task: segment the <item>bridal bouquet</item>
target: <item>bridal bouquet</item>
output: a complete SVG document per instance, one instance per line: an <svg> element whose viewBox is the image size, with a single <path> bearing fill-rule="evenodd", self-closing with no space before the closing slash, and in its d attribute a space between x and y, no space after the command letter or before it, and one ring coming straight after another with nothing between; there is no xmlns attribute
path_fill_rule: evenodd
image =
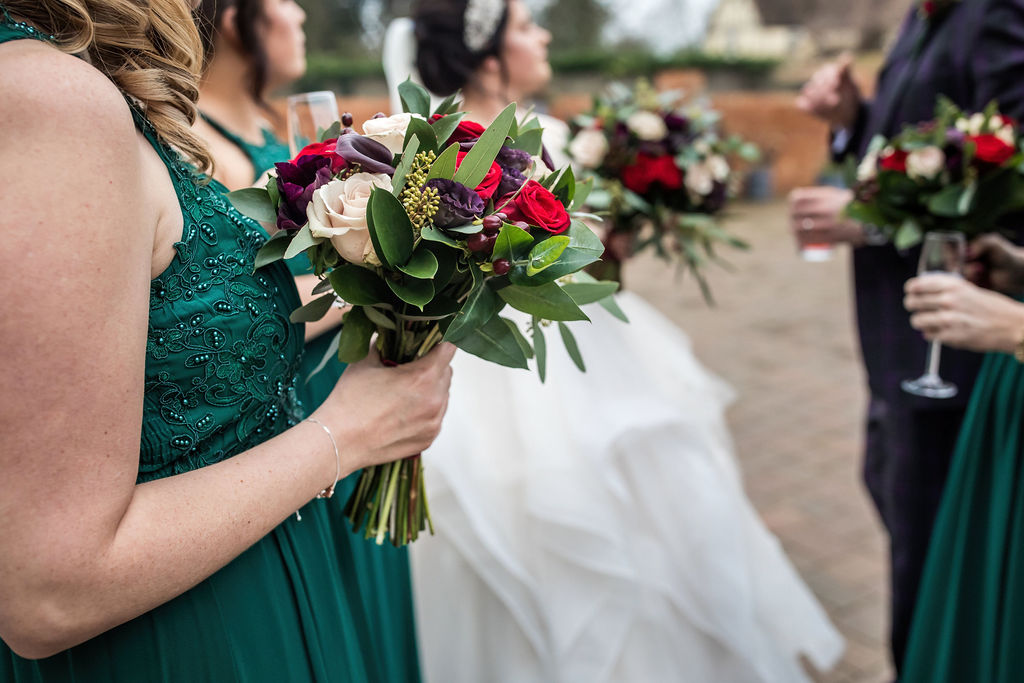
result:
<svg viewBox="0 0 1024 683"><path fill-rule="evenodd" d="M1007 215L1024 209L1024 157L1019 129L1014 121L998 113L994 102L983 113L964 113L946 98L938 102L935 120L908 127L892 139L876 136L858 170L854 201L847 208L847 214L856 220L879 226L900 250L918 244L926 231L940 230L963 232L970 237L999 229Z"/></svg>
<svg viewBox="0 0 1024 683"><path fill-rule="evenodd" d="M678 258L681 266L693 272L707 298L711 297L701 268L721 244L745 249L745 243L722 229L714 217L725 207L734 173L728 158L735 154L752 161L758 157L756 148L735 138L723 138L718 132L719 114L702 103L686 102L678 91L659 94L642 82L633 91L621 85L612 87L606 97L596 97L592 109L571 121L571 137L567 150L575 166L597 181L588 201L589 208L609 218L610 230L608 240L629 243L628 252L652 248L664 259ZM608 257L621 259L625 254L608 253L602 266L618 268Z"/></svg>
<svg viewBox="0 0 1024 683"><path fill-rule="evenodd" d="M352 307L345 314L335 350L343 363L359 361L374 343L386 365L416 360L444 339L483 359L514 368L527 368L528 358L535 358L543 380L546 345L542 328L555 321L570 354L582 370L582 360L566 322L589 319L579 306L597 301L614 310L615 282L600 282L578 271L598 260L604 249L600 239L571 213L582 200L571 168L545 173L534 168L542 151L540 122L517 123L512 104L487 128L462 119L451 96L431 114L429 95L420 87L408 81L399 88L406 112L365 122L362 135L338 123L289 161L276 164L276 174L264 189L246 189L228 195L240 211L280 229L257 254L256 266L306 253L321 281L313 293L323 295L291 314L294 322L318 321L339 300ZM396 547L412 541L431 524L419 456L364 470L345 512L356 527L382 543L388 534ZM533 316L526 333L499 312L507 305Z"/></svg>

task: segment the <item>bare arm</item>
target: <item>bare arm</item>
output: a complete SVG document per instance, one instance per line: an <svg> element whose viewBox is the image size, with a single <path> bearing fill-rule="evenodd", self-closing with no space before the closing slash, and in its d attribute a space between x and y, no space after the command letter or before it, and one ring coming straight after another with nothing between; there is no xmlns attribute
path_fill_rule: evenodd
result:
<svg viewBox="0 0 1024 683"><path fill-rule="evenodd" d="M20 655L40 658L77 644L170 600L229 562L332 481L336 467L330 442L318 425L302 424L227 461L192 472L137 486L149 283L155 235L163 234L145 185L145 143L137 137L121 96L91 67L42 45L0 45L0 123L6 132L0 139L0 231L0 285L4 294L0 342L5 351L0 370L0 480L0 637ZM353 366L317 414L343 445L341 474L417 452L433 441L446 405L451 349L443 347L418 363L391 370L370 361ZM46 285L28 291L23 283L39 281L46 272Z"/></svg>

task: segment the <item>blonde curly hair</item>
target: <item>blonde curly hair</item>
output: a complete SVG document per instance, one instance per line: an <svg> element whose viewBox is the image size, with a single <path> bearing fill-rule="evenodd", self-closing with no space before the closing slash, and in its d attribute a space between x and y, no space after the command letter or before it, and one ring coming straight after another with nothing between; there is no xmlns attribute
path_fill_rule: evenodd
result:
<svg viewBox="0 0 1024 683"><path fill-rule="evenodd" d="M57 45L62 51L72 54L83 54L123 92L140 103L162 142L175 148L203 172L212 168L212 159L205 145L190 129L197 115L198 78L203 62L202 46L188 0L0 0L11 15L55 36Z"/></svg>

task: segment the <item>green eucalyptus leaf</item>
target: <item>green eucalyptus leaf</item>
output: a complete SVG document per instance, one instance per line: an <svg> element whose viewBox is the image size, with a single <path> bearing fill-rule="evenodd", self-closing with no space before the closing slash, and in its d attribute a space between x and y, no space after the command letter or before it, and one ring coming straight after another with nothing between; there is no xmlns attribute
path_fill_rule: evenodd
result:
<svg viewBox="0 0 1024 683"><path fill-rule="evenodd" d="M368 204L367 213L368 228L375 252L385 266L394 269L395 265L406 263L412 255L414 239L412 224L404 207L398 199L387 190L375 187L372 191Z"/></svg>
<svg viewBox="0 0 1024 683"><path fill-rule="evenodd" d="M230 192L226 196L231 203L239 212L252 219L262 223L276 223L277 217L277 211L269 193L266 189L250 187Z"/></svg>
<svg viewBox="0 0 1024 683"><path fill-rule="evenodd" d="M517 137L512 142L507 144L508 147L528 152L531 156L538 157L542 154L542 139L543 131L539 128L528 130L519 129Z"/></svg>
<svg viewBox="0 0 1024 683"><path fill-rule="evenodd" d="M421 309L433 299L435 292L432 280L420 279L407 276L398 281L389 279L386 282L391 291L403 301Z"/></svg>
<svg viewBox="0 0 1024 683"><path fill-rule="evenodd" d="M329 279L323 279L315 286L311 293L314 295L318 295L323 294L330 291L334 291L331 283Z"/></svg>
<svg viewBox="0 0 1024 683"><path fill-rule="evenodd" d="M482 231L483 227L481 223L476 224L470 224L449 228L445 228L444 230L449 233L455 233L461 235L469 235L476 234Z"/></svg>
<svg viewBox="0 0 1024 683"><path fill-rule="evenodd" d="M437 262L437 267L436 272L432 277L436 291L441 292L452 280L458 266L458 260L459 254L450 248L442 244L428 241L423 243L421 248L430 250Z"/></svg>
<svg viewBox="0 0 1024 683"><path fill-rule="evenodd" d="M274 234L259 250L256 255L255 260L254 269L258 269L270 263L283 259L289 245L291 237L287 232L282 230Z"/></svg>
<svg viewBox="0 0 1024 683"><path fill-rule="evenodd" d="M485 131L463 160L455 174L453 179L471 188L477 187L484 179L501 148L504 144L515 116L516 106L513 102L505 109Z"/></svg>
<svg viewBox="0 0 1024 683"><path fill-rule="evenodd" d="M306 377L303 384L307 384L313 377L325 369L329 362L337 358L339 349L341 334L340 329L333 337L320 361L317 365Z"/></svg>
<svg viewBox="0 0 1024 683"><path fill-rule="evenodd" d="M398 91L403 109L406 112L420 115L426 118L430 116L430 95L425 89L409 78L398 86Z"/></svg>
<svg viewBox="0 0 1024 683"><path fill-rule="evenodd" d="M570 239L567 235L556 235L541 241L534 245L529 254L526 270L527 276L533 276L551 266L555 263L569 245Z"/></svg>
<svg viewBox="0 0 1024 683"><path fill-rule="evenodd" d="M610 296L616 292L619 288L619 282L600 281L591 283L583 282L572 282L561 285L562 290L570 296L580 307L588 304L597 302Z"/></svg>
<svg viewBox="0 0 1024 683"><path fill-rule="evenodd" d="M294 257L304 252L322 241L322 238L316 238L312 236L309 225L307 223L294 235L285 252L284 258L289 259Z"/></svg>
<svg viewBox="0 0 1024 683"><path fill-rule="evenodd" d="M473 330L467 335L454 342L457 347L467 352L489 361L506 367L528 369L527 358L512 331L504 319L499 316L495 316L484 325Z"/></svg>
<svg viewBox="0 0 1024 683"><path fill-rule="evenodd" d="M406 131L405 142L403 146L403 150L408 147L409 141L415 136L420 140L419 151L424 152L438 152L438 139L433 127L426 121L420 118L413 116ZM403 156L408 153L403 152Z"/></svg>
<svg viewBox="0 0 1024 683"><path fill-rule="evenodd" d="M930 212L938 216L949 217L958 217L966 215L967 211L960 211L964 201L964 197L968 191L967 187L958 184L948 186L933 195L928 201L927 205ZM968 197L968 205L974 194L973 190Z"/></svg>
<svg viewBox="0 0 1024 683"><path fill-rule="evenodd" d="M337 298L334 292L333 292L317 298L292 312L289 319L293 323L305 323L318 321L323 318L332 307Z"/></svg>
<svg viewBox="0 0 1024 683"><path fill-rule="evenodd" d="M578 212L583 209L595 186L595 180L592 176L582 181L576 181L576 190L574 198L570 208L570 212ZM597 216L592 218L600 220Z"/></svg>
<svg viewBox="0 0 1024 683"><path fill-rule="evenodd" d="M545 339L540 319L533 317L531 326L533 345L537 362L537 368L539 377L542 383L546 381L547 357L546 341Z"/></svg>
<svg viewBox="0 0 1024 683"><path fill-rule="evenodd" d="M474 286L462 307L455 316L445 335L445 340L454 342L466 336L475 329L482 327L501 309L504 304L496 293L485 282L478 270L474 268Z"/></svg>
<svg viewBox="0 0 1024 683"><path fill-rule="evenodd" d="M451 180L455 174L456 168L457 157L460 147L458 143L452 143L440 154L432 165L427 176L427 180L438 178L447 180Z"/></svg>
<svg viewBox="0 0 1024 683"><path fill-rule="evenodd" d="M435 226L431 225L427 225L422 228L420 235L423 240L446 245L461 250L461 246L459 242L447 235Z"/></svg>
<svg viewBox="0 0 1024 683"><path fill-rule="evenodd" d="M513 260L526 257L534 240L527 231L512 225L505 224L498 233L492 254L492 261L503 258Z"/></svg>
<svg viewBox="0 0 1024 683"><path fill-rule="evenodd" d="M280 203L280 192L277 183L276 178L270 177L265 188L267 192L272 205L275 209L275 213ZM274 222L276 223L276 218Z"/></svg>
<svg viewBox="0 0 1024 683"><path fill-rule="evenodd" d="M431 279L436 275L438 268L438 262L436 257L431 251L424 247L415 251L412 256L406 264L396 266L398 270L415 278L424 279Z"/></svg>
<svg viewBox="0 0 1024 683"><path fill-rule="evenodd" d="M591 251L586 251L574 248L570 246L564 250L556 263L533 276L527 276L525 268L514 268L510 273L510 277L513 284L529 287L553 282L561 277L579 272L587 266L600 260L600 256L595 254Z"/></svg>
<svg viewBox="0 0 1024 683"><path fill-rule="evenodd" d="M413 134L407 141L398 165L392 178L392 193L395 197L399 197L404 189L406 176L411 169L416 154L419 150L420 141L418 136Z"/></svg>
<svg viewBox="0 0 1024 683"><path fill-rule="evenodd" d="M440 145L444 145L449 139L464 117L464 113L447 115L431 124Z"/></svg>
<svg viewBox="0 0 1024 683"><path fill-rule="evenodd" d="M574 363L582 372L586 372L586 367L575 338L568 326L559 321L558 325L561 336L567 352Z"/></svg>
<svg viewBox="0 0 1024 683"><path fill-rule="evenodd" d="M513 308L546 320L568 321L577 320L590 320L587 316L563 289L553 282L537 286L525 287L514 285L502 288L497 294Z"/></svg>
<svg viewBox="0 0 1024 683"><path fill-rule="evenodd" d="M336 293L347 303L359 306L365 306L389 302L392 298L383 280L374 272L366 268L352 264L345 264L331 271L329 279Z"/></svg>
<svg viewBox="0 0 1024 683"><path fill-rule="evenodd" d="M322 142L339 137L341 129L341 125L340 121L335 121L326 129L321 132L319 141Z"/></svg>
<svg viewBox="0 0 1024 683"><path fill-rule="evenodd" d="M584 222L577 220L573 220L567 233L570 238L569 247L582 251L588 251L599 257L604 253L605 247L601 240Z"/></svg>
<svg viewBox="0 0 1024 683"><path fill-rule="evenodd" d="M361 306L355 306L344 315L338 351L338 357L341 362L348 363L353 363L361 361L367 356L372 336L377 329L366 315Z"/></svg>
<svg viewBox="0 0 1024 683"><path fill-rule="evenodd" d="M625 323L629 323L630 322L627 316L618 304L614 296L610 296L599 301L598 304L604 308L608 312L615 317Z"/></svg>
<svg viewBox="0 0 1024 683"><path fill-rule="evenodd" d="M908 218L900 227L897 231L894 237L894 246L899 250L904 250L913 247L920 243L923 237L923 233L920 226L915 220Z"/></svg>
<svg viewBox="0 0 1024 683"><path fill-rule="evenodd" d="M552 194L565 206L571 206L575 195L576 187L575 176L571 166L566 166L559 175L557 180L551 189Z"/></svg>
<svg viewBox="0 0 1024 683"><path fill-rule="evenodd" d="M455 102L460 93L456 92L450 95L436 107L433 113L435 115L440 115L444 116L449 115L455 110Z"/></svg>
<svg viewBox="0 0 1024 683"><path fill-rule="evenodd" d="M534 356L534 352L532 347L518 326L514 321L504 318L500 318L510 329L518 345L527 359L532 359Z"/></svg>
<svg viewBox="0 0 1024 683"><path fill-rule="evenodd" d="M379 329L397 330L397 325L384 311L373 306L365 306L361 308L369 320Z"/></svg>

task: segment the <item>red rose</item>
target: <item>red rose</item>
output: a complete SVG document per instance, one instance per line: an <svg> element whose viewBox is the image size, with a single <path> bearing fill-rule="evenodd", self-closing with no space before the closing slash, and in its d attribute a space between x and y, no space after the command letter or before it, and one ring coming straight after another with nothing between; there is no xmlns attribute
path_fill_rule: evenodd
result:
<svg viewBox="0 0 1024 683"><path fill-rule="evenodd" d="M506 214L508 223L522 221L554 234L561 234L569 228L570 217L564 206L551 192L535 181L531 180L524 184L518 195L506 195L496 202L496 210ZM508 201L514 196L514 201Z"/></svg>
<svg viewBox="0 0 1024 683"><path fill-rule="evenodd" d="M299 151L293 160L293 162L304 156L319 156L331 159L331 169L333 173L336 173L344 167L346 162L336 151L337 145L337 138L332 138L321 142L309 144Z"/></svg>
<svg viewBox="0 0 1024 683"><path fill-rule="evenodd" d="M683 183L683 177L673 158L667 155L653 156L640 152L633 163L624 167L621 172L621 180L627 188L641 195L647 194L656 182L666 189L671 190L679 189Z"/></svg>
<svg viewBox="0 0 1024 683"><path fill-rule="evenodd" d="M493 196L502 180L502 171L500 167L496 162L492 162L491 166L482 182L474 189L485 202ZM460 166L468 152L457 152L456 169Z"/></svg>
<svg viewBox="0 0 1024 683"><path fill-rule="evenodd" d="M466 120L462 120L448 139L445 144L447 145L456 142L463 142L474 141L480 138L485 131L485 127L477 123ZM445 116L438 114L432 116L430 121L432 124Z"/></svg>
<svg viewBox="0 0 1024 683"><path fill-rule="evenodd" d="M984 135L969 136L965 139L974 143L976 148L975 155L976 159L984 163L996 166L1000 166L1007 162L1015 153L1015 148L994 135L990 134L982 134Z"/></svg>
<svg viewBox="0 0 1024 683"><path fill-rule="evenodd" d="M902 173L906 173L907 169L907 162L908 154L905 150L897 149L881 156L879 162L881 169L889 171L893 171Z"/></svg>

